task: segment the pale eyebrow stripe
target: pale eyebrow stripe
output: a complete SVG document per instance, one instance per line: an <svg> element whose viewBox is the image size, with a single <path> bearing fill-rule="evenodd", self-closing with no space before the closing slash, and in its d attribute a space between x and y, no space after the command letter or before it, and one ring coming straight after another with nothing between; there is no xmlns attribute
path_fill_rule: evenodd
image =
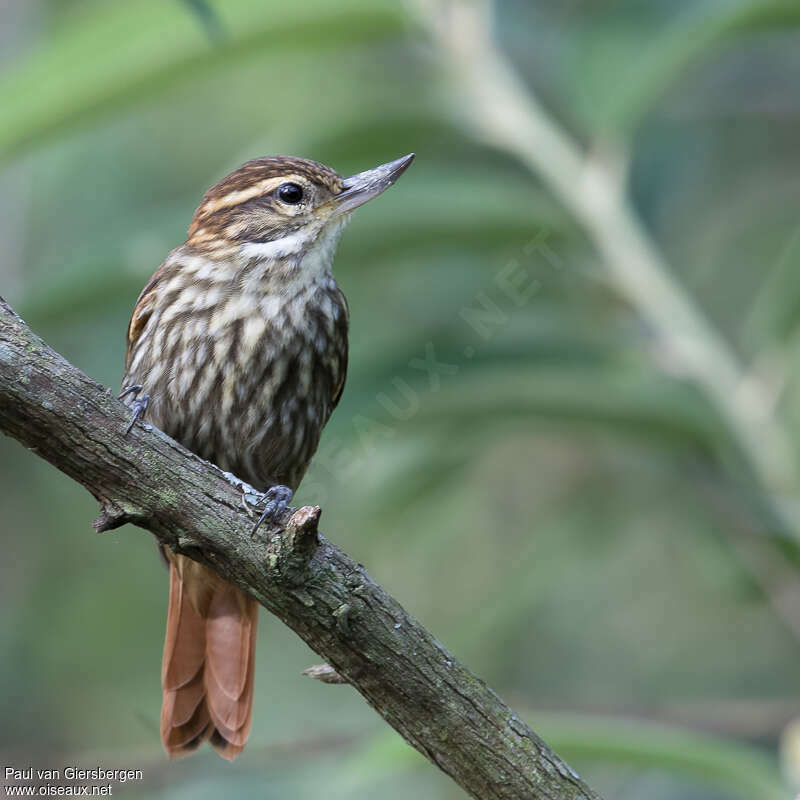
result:
<svg viewBox="0 0 800 800"><path fill-rule="evenodd" d="M242 189L231 192L222 197L209 201L200 208L203 213L213 213L220 210L238 205L251 199L267 194L285 182L292 182L305 183L304 179L296 173L284 176L270 177Z"/></svg>

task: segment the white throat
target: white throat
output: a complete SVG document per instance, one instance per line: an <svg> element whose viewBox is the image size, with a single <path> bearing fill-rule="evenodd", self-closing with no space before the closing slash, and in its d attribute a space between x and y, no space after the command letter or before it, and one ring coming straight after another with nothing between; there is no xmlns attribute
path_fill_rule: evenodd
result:
<svg viewBox="0 0 800 800"><path fill-rule="evenodd" d="M304 281L313 282L317 279L332 274L332 265L337 245L346 219L340 218L327 224L316 230L300 229L278 239L266 242L253 242L244 244L240 251L243 258L249 261L266 262L282 261L293 266L302 273L301 277Z"/></svg>
<svg viewBox="0 0 800 800"><path fill-rule="evenodd" d="M245 260L271 261L297 255L303 251L310 242L311 237L310 232L301 229L278 239L265 242L251 242L243 244L240 251Z"/></svg>

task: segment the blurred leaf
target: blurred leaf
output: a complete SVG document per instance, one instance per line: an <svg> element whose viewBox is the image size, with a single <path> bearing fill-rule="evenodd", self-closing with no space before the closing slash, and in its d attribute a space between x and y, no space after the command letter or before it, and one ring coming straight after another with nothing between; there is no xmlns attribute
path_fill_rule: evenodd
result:
<svg viewBox="0 0 800 800"><path fill-rule="evenodd" d="M336 50L401 31L401 18L393 4L345 0L334 7L320 0L298 4L265 4L252 0L231 0L225 4L223 22L230 36L222 43L212 46L179 4L145 0L141 2L94 5L59 28L0 84L0 104L5 118L0 133L0 162L82 119L109 109L123 107L145 96L152 96L179 81L194 79L265 48L285 50L289 54L308 52L311 48Z"/></svg>
<svg viewBox="0 0 800 800"><path fill-rule="evenodd" d="M221 19L216 10L208 0L183 0L202 22L213 40L221 40L224 36L224 29Z"/></svg>
<svg viewBox="0 0 800 800"><path fill-rule="evenodd" d="M526 714L534 728L542 734L546 741L567 759L581 762L598 760L630 764L642 769L655 769L683 774L697 779L705 785L746 800L786 800L787 790L781 779L776 761L767 757L761 750L716 737L649 722L583 715L531 714Z"/></svg>
<svg viewBox="0 0 800 800"><path fill-rule="evenodd" d="M599 761L631 766L642 771L656 769L683 775L696 781L698 785L724 792L742 800L787 800L787 790L781 779L777 763L755 748L741 745L721 738L654 723L593 715L542 713L531 711L524 714L526 720L548 745L574 765L586 765ZM359 772L363 784L350 786L354 790L367 788L369 779L376 780L380 771L389 768L394 772L417 769L421 766L421 757L392 732L380 736L353 756L352 762L363 764Z"/></svg>
<svg viewBox="0 0 800 800"><path fill-rule="evenodd" d="M494 422L505 425L512 420L547 418L577 424L612 426L620 433L641 434L648 437L663 437L664 443L692 443L706 447L725 438L723 428L712 411L693 387L609 362L602 364L534 364L521 360L504 364L495 358L466 375L454 380L442 392L430 396L421 407L418 424L440 428L448 425L468 432L477 430L474 424L481 418L485 425Z"/></svg>
<svg viewBox="0 0 800 800"><path fill-rule="evenodd" d="M785 30L800 25L800 6L792 0L749 0L745 2L720 3L715 5L703 3L689 4L689 11L680 16L643 47L636 44L630 55L636 62L635 69L625 69L613 91L606 91L607 103L603 113L608 125L631 135L643 118L671 86L699 60L710 56L715 50L735 37L759 31L772 29Z"/></svg>
<svg viewBox="0 0 800 800"><path fill-rule="evenodd" d="M753 301L750 314L743 324L744 335L750 339L751 343L788 339L797 328L800 317L800 273L797 268L800 258L800 231L796 231L782 251L773 268L768 272L759 292Z"/></svg>

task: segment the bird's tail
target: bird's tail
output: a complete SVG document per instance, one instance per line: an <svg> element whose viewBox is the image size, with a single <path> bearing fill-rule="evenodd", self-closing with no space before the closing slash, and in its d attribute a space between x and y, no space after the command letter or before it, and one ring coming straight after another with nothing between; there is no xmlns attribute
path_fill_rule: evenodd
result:
<svg viewBox="0 0 800 800"><path fill-rule="evenodd" d="M250 732L253 701L254 666L258 608L256 601L202 565L183 556L170 554L170 597L162 669L163 697L161 719L162 742L170 758L179 758L192 753L207 739L222 757L232 761L242 750Z"/></svg>

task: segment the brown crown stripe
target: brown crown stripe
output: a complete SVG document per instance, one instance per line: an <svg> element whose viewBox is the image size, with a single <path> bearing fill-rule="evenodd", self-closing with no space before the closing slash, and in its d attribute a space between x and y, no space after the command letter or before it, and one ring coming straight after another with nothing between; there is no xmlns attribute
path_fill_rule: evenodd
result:
<svg viewBox="0 0 800 800"><path fill-rule="evenodd" d="M286 156L274 156L261 158L250 161L224 178L213 187L207 191L198 210L198 215L204 215L237 205L272 191L283 182L306 180L327 187L334 195L342 192L342 178L338 173L326 166L311 160Z"/></svg>

